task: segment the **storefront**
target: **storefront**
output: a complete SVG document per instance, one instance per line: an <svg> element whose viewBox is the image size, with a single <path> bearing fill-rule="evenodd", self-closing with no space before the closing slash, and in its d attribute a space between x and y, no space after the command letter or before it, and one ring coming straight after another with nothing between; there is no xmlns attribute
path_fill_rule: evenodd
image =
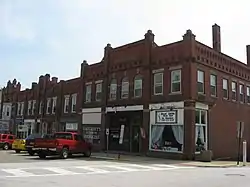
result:
<svg viewBox="0 0 250 187"><path fill-rule="evenodd" d="M19 124L17 124L17 137L22 139L26 138L31 134L35 133L35 119L24 119L24 122Z"/></svg>
<svg viewBox="0 0 250 187"><path fill-rule="evenodd" d="M168 103L156 104L152 104L148 107L153 110L150 112L149 145L149 150L151 151L168 152L181 153L183 152L184 144L184 109L175 109L171 111L167 109L165 109L169 106L173 105L176 107L184 107L184 103L183 102L179 102L177 103Z"/></svg>
<svg viewBox="0 0 250 187"><path fill-rule="evenodd" d="M149 143L149 151L153 152L172 153L178 153L183 154L184 152L185 141L184 140L184 135L188 136L187 140L194 140L192 147L189 148L195 147L195 153L200 153L201 150L207 150L207 118L208 106L200 103L196 103L194 109L186 108L184 106L184 102L173 102L171 103L166 103L152 104L149 106L151 110L150 113ZM185 110L190 110L194 111L195 116L191 118L195 119L195 124L190 121L184 124L185 119L184 116ZM188 127L191 131L184 132L185 128L187 131ZM193 133L194 137L190 138ZM190 151L189 149L185 151Z"/></svg>
<svg viewBox="0 0 250 187"><path fill-rule="evenodd" d="M121 106L113 108L107 108L107 120L106 129L109 129L108 140L109 138L109 144L108 146L109 150L114 151L129 152L138 153L141 151L142 147L142 134L143 110L143 106L141 105L136 105L134 106L127 106L125 107ZM122 135L122 139L121 136L121 128L123 132Z"/></svg>
<svg viewBox="0 0 250 187"><path fill-rule="evenodd" d="M0 120L0 133L9 133L10 131L10 121L8 120Z"/></svg>

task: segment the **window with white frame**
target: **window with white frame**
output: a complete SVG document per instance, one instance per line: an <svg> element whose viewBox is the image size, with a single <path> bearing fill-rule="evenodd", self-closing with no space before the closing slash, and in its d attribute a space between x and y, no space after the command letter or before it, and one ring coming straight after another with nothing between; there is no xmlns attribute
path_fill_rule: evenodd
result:
<svg viewBox="0 0 250 187"><path fill-rule="evenodd" d="M228 89L228 80L227 79L223 79L223 97L224 99L228 99L229 98Z"/></svg>
<svg viewBox="0 0 250 187"><path fill-rule="evenodd" d="M47 98L46 112L46 114L50 114L51 112L51 98Z"/></svg>
<svg viewBox="0 0 250 187"><path fill-rule="evenodd" d="M121 99L127 99L129 96L129 79L126 77L125 76L122 80L121 87L121 97L120 95Z"/></svg>
<svg viewBox="0 0 250 187"><path fill-rule="evenodd" d="M43 103L44 102L40 101L39 106L39 114L41 115L43 112Z"/></svg>
<svg viewBox="0 0 250 187"><path fill-rule="evenodd" d="M85 88L86 89L85 92L85 102L91 102L92 98L92 84L87 84Z"/></svg>
<svg viewBox="0 0 250 187"><path fill-rule="evenodd" d="M246 96L247 102L249 105L250 101L250 87L248 85L246 88Z"/></svg>
<svg viewBox="0 0 250 187"><path fill-rule="evenodd" d="M198 70L197 73L197 92L201 94L204 94L205 92L204 76L204 71Z"/></svg>
<svg viewBox="0 0 250 187"><path fill-rule="evenodd" d="M217 96L217 76L213 74L211 74L210 77L210 95L213 96Z"/></svg>
<svg viewBox="0 0 250 187"><path fill-rule="evenodd" d="M154 73L154 95L163 95L163 81L164 83L163 78L163 72L159 72L161 73Z"/></svg>
<svg viewBox="0 0 250 187"><path fill-rule="evenodd" d="M24 114L24 102L21 102L21 116L25 115Z"/></svg>
<svg viewBox="0 0 250 187"><path fill-rule="evenodd" d="M244 86L245 85L241 84L239 86L239 93L240 99L239 97L240 101L240 102L244 103Z"/></svg>
<svg viewBox="0 0 250 187"><path fill-rule="evenodd" d="M117 80L116 79L112 79L110 83L110 88L109 99L112 100L116 100L117 96Z"/></svg>
<svg viewBox="0 0 250 187"><path fill-rule="evenodd" d="M12 106L6 106L6 116L9 117L10 117L11 113L10 115L11 107Z"/></svg>
<svg viewBox="0 0 250 187"><path fill-rule="evenodd" d="M21 102L18 102L17 105L17 115L20 116L21 114Z"/></svg>
<svg viewBox="0 0 250 187"><path fill-rule="evenodd" d="M195 117L195 138L196 152L199 152L207 149L207 110L197 109L196 108Z"/></svg>
<svg viewBox="0 0 250 187"><path fill-rule="evenodd" d="M141 75L136 75L134 79L134 97L137 98L142 97L142 80L143 82L142 77Z"/></svg>
<svg viewBox="0 0 250 187"><path fill-rule="evenodd" d="M57 101L57 97L53 97L52 102L52 114L55 114L56 112Z"/></svg>
<svg viewBox="0 0 250 187"><path fill-rule="evenodd" d="M233 81L232 80L231 86L232 96L232 100L235 101L237 100L237 83Z"/></svg>
<svg viewBox="0 0 250 187"><path fill-rule="evenodd" d="M74 113L76 112L76 108L77 98L77 94L75 93L76 94L72 94L71 101L71 112Z"/></svg>
<svg viewBox="0 0 250 187"><path fill-rule="evenodd" d="M30 101L32 100L28 101L28 115L31 115L32 113L32 101Z"/></svg>
<svg viewBox="0 0 250 187"><path fill-rule="evenodd" d="M179 69L180 70L175 70L171 71L171 93L177 93L181 92L181 70Z"/></svg>
<svg viewBox="0 0 250 187"><path fill-rule="evenodd" d="M69 102L70 96L69 95L65 95L64 98L64 113L68 113L69 111Z"/></svg>
<svg viewBox="0 0 250 187"><path fill-rule="evenodd" d="M101 101L102 99L102 82L98 82L100 83L96 83L96 89L95 100L97 101Z"/></svg>
<svg viewBox="0 0 250 187"><path fill-rule="evenodd" d="M177 115L178 110L169 111L169 110L159 110L153 111L152 112L154 113L155 119L153 124L150 124L150 140L149 149L152 151L173 152L182 152L183 150L184 136L184 124L181 124L178 122Z"/></svg>
<svg viewBox="0 0 250 187"><path fill-rule="evenodd" d="M34 115L36 111L36 100L33 100L32 103L32 115Z"/></svg>

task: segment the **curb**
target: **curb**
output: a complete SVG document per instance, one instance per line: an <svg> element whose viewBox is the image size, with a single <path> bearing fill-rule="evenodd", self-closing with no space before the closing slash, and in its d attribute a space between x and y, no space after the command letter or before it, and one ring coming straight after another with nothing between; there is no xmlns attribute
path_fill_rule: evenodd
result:
<svg viewBox="0 0 250 187"><path fill-rule="evenodd" d="M181 164L184 166L189 166L203 168L224 168L237 167L237 166L238 165L217 165L219 166L213 165L208 166L210 165L199 165L185 164ZM239 167L244 167L242 166L238 166Z"/></svg>
<svg viewBox="0 0 250 187"><path fill-rule="evenodd" d="M93 158L106 160L110 160L123 161L131 161L129 159L125 159L119 158L121 159L109 157L97 156L90 156Z"/></svg>

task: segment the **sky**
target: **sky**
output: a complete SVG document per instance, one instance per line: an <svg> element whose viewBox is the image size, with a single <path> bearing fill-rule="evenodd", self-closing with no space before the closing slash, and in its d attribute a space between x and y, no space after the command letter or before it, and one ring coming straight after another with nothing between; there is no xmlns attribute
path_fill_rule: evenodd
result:
<svg viewBox="0 0 250 187"><path fill-rule="evenodd" d="M0 0L0 88L6 85L7 81L15 78L20 81L23 89L31 87L31 82L38 81L39 76L48 73L52 76L56 76L61 80L66 80L80 76L80 65L83 60L87 60L89 64L100 62L104 53L104 48L108 42L115 47L138 40L143 39L147 30L151 29L155 35L155 40L158 45L161 45L180 40L187 29L191 29L196 36L196 40L212 47L212 25L216 23L221 26L221 32L222 52L227 54L245 63L246 63L246 45L250 43L250 25L249 23L250 13L248 9L250 6L250 1L226 1L228 2L212 0L208 1L194 0L175 0L173 1L167 0L68 0Z"/></svg>

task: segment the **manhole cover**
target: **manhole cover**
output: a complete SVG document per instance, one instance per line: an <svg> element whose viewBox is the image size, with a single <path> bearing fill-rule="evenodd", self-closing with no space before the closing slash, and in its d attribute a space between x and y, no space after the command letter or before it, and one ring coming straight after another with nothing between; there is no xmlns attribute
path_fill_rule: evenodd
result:
<svg viewBox="0 0 250 187"><path fill-rule="evenodd" d="M246 175L240 174L224 174L227 176L244 176Z"/></svg>

